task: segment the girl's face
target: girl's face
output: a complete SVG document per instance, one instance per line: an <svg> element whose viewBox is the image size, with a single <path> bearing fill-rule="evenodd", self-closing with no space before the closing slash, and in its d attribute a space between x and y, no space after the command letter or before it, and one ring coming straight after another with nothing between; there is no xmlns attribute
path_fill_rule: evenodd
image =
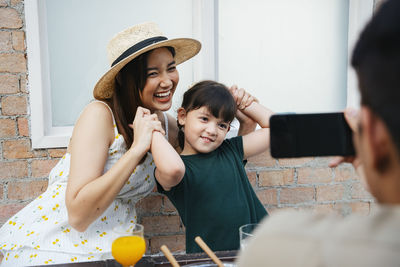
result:
<svg viewBox="0 0 400 267"><path fill-rule="evenodd" d="M178 119L180 124L184 126L184 133L185 137L184 148L181 154L184 155L188 155L202 153L207 153L213 151L221 145L228 131L229 131L230 123L226 122L219 118L214 117L209 111L207 107L201 107L201 108L187 112L181 107L178 111Z"/></svg>
<svg viewBox="0 0 400 267"><path fill-rule="evenodd" d="M150 52L148 56L147 75L147 79L143 91L140 92L140 97L144 106L152 111L165 111L169 110L172 104L172 98L179 80L179 74L177 70L175 61L170 51L166 47L161 47Z"/></svg>

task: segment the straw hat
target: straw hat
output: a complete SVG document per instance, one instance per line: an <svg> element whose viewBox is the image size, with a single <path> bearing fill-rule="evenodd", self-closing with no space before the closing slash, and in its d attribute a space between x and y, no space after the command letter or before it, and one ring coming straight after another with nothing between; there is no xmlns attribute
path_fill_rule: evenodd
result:
<svg viewBox="0 0 400 267"><path fill-rule="evenodd" d="M96 99L107 99L112 97L114 90L115 77L122 68L136 57L150 50L161 47L169 46L174 48L176 53L174 58L177 65L189 59L197 54L201 47L201 43L195 39L187 38L180 38L168 40L162 33L156 24L151 22L147 23L139 24L125 30L115 35L110 41L107 47L108 58L111 66L109 70L103 75L97 83L94 88L93 94Z"/></svg>

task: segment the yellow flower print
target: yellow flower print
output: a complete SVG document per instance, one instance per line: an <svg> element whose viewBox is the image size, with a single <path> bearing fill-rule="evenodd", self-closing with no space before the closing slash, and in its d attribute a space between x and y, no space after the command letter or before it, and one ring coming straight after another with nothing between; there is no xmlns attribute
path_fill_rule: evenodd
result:
<svg viewBox="0 0 400 267"><path fill-rule="evenodd" d="M33 258L37 257L37 254L32 254L31 253L30 258Z"/></svg>
<svg viewBox="0 0 400 267"><path fill-rule="evenodd" d="M115 139L118 139L120 136L120 134L117 134L115 137Z"/></svg>
<svg viewBox="0 0 400 267"><path fill-rule="evenodd" d="M37 208L40 210L44 209L43 208L43 207L39 205Z"/></svg>
<svg viewBox="0 0 400 267"><path fill-rule="evenodd" d="M116 124L113 124L113 127L116 128Z"/></svg>
<svg viewBox="0 0 400 267"><path fill-rule="evenodd" d="M23 224L17 229L21 229L24 225L24 222Z"/></svg>
<svg viewBox="0 0 400 267"><path fill-rule="evenodd" d="M71 232L70 231L70 229L68 228L62 231L65 233Z"/></svg>
<svg viewBox="0 0 400 267"><path fill-rule="evenodd" d="M13 248L12 246L10 250L14 250L12 249L16 248L17 245L14 245Z"/></svg>
<svg viewBox="0 0 400 267"><path fill-rule="evenodd" d="M130 184L130 180L129 180L125 183L129 185Z"/></svg>
<svg viewBox="0 0 400 267"><path fill-rule="evenodd" d="M80 245L78 244L74 244L75 247L78 247Z"/></svg>
<svg viewBox="0 0 400 267"><path fill-rule="evenodd" d="M19 257L19 255L17 253L14 257L14 258L18 259Z"/></svg>
<svg viewBox="0 0 400 267"><path fill-rule="evenodd" d="M59 239L57 239L51 243L54 245L57 244L59 241Z"/></svg>
<svg viewBox="0 0 400 267"><path fill-rule="evenodd" d="M88 260L92 259L93 257L94 259L94 256L90 256L89 258L88 256Z"/></svg>
<svg viewBox="0 0 400 267"><path fill-rule="evenodd" d="M33 248L36 249L36 250L40 248L40 246L38 245Z"/></svg>
<svg viewBox="0 0 400 267"><path fill-rule="evenodd" d="M35 232L33 231L29 232L26 236L29 236L33 234Z"/></svg>
<svg viewBox="0 0 400 267"><path fill-rule="evenodd" d="M9 224L15 226L16 222L10 221L9 220Z"/></svg>
<svg viewBox="0 0 400 267"><path fill-rule="evenodd" d="M6 247L8 245L4 244L1 248L0 246L0 249L2 249Z"/></svg>
<svg viewBox="0 0 400 267"><path fill-rule="evenodd" d="M42 198L42 195L41 195L37 198L40 199Z"/></svg>
<svg viewBox="0 0 400 267"><path fill-rule="evenodd" d="M65 155L61 158L64 159L65 159Z"/></svg>
<svg viewBox="0 0 400 267"><path fill-rule="evenodd" d="M105 217L101 218L101 221L106 221L107 219L106 215Z"/></svg>
<svg viewBox="0 0 400 267"><path fill-rule="evenodd" d="M119 206L117 204L114 209L114 211L118 210Z"/></svg>
<svg viewBox="0 0 400 267"><path fill-rule="evenodd" d="M82 246L83 245L88 242L86 239L82 241L81 242Z"/></svg>
<svg viewBox="0 0 400 267"><path fill-rule="evenodd" d="M106 235L108 233L104 232L100 234L100 237L102 237Z"/></svg>
<svg viewBox="0 0 400 267"><path fill-rule="evenodd" d="M43 262L46 264L48 264L53 262L53 260L51 259L47 259L49 260Z"/></svg>
<svg viewBox="0 0 400 267"><path fill-rule="evenodd" d="M96 247L96 250L102 251L102 249L98 247Z"/></svg>
<svg viewBox="0 0 400 267"><path fill-rule="evenodd" d="M51 197L54 198L58 195L59 195L59 192L57 192Z"/></svg>
<svg viewBox="0 0 400 267"><path fill-rule="evenodd" d="M146 182L150 177L148 174L145 179Z"/></svg>
<svg viewBox="0 0 400 267"><path fill-rule="evenodd" d="M59 206L59 204L57 204L52 208L53 210L54 212Z"/></svg>
<svg viewBox="0 0 400 267"><path fill-rule="evenodd" d="M47 218L44 214L42 217L43 220L47 221L48 220L48 216Z"/></svg>
<svg viewBox="0 0 400 267"><path fill-rule="evenodd" d="M59 176L62 176L63 175L63 171L62 170L59 174Z"/></svg>

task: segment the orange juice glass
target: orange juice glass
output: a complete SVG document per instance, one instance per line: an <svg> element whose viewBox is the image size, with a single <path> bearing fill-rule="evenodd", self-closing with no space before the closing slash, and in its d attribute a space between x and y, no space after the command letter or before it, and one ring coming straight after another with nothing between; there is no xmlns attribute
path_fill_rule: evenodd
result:
<svg viewBox="0 0 400 267"><path fill-rule="evenodd" d="M114 229L114 233L116 234L117 238L113 241L111 251L113 256L116 261L125 267L128 266L134 266L142 257L145 252L146 248L145 241L143 237L143 226L139 224L135 224L133 228L125 229L120 228Z"/></svg>

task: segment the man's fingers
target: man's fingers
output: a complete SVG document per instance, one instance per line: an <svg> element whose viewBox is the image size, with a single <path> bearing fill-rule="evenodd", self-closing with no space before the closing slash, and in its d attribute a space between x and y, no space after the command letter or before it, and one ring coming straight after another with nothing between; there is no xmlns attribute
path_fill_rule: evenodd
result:
<svg viewBox="0 0 400 267"><path fill-rule="evenodd" d="M357 132L357 127L359 112L358 110L351 108L347 108L344 113L345 117L346 120L353 132Z"/></svg>

